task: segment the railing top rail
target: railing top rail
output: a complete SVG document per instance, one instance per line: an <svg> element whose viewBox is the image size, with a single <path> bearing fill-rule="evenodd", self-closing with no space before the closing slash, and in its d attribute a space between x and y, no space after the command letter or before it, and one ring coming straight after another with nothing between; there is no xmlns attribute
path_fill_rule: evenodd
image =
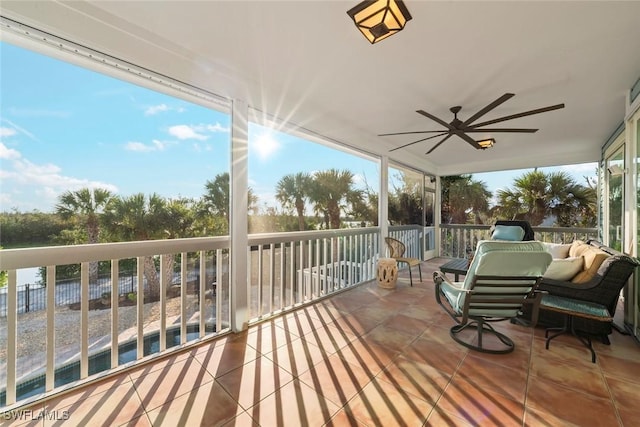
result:
<svg viewBox="0 0 640 427"><path fill-rule="evenodd" d="M62 265L114 259L122 259L163 254L169 254L207 250L225 249L229 247L229 237L225 236L215 237L189 238L124 242L75 245L0 250L0 270L9 270L54 265Z"/></svg>
<svg viewBox="0 0 640 427"><path fill-rule="evenodd" d="M533 226L532 229L536 232L546 232L569 233L597 234L598 230L597 228L581 227L549 227ZM490 229L493 225L479 224L441 224L439 228L452 229L473 229L486 230Z"/></svg>
<svg viewBox="0 0 640 427"><path fill-rule="evenodd" d="M413 225L393 225L389 226L389 230L392 231L408 230L412 230L414 229L419 231L422 230L423 226L419 225L411 224Z"/></svg>
<svg viewBox="0 0 640 427"><path fill-rule="evenodd" d="M315 230L291 232L268 233L260 234L252 234L248 236L248 244L251 246L265 244L278 243L326 238L332 238L336 237L379 233L379 227L363 227L359 228L348 228L325 230Z"/></svg>

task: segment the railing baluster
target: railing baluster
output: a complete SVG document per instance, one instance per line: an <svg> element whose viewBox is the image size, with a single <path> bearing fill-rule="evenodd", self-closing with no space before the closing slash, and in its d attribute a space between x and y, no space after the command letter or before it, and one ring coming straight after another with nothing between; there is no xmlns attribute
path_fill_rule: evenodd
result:
<svg viewBox="0 0 640 427"><path fill-rule="evenodd" d="M323 253L322 255L323 263L325 267L323 272L324 294L328 294L333 292L333 284L330 279L329 270L329 266L331 261L328 258L328 247L331 243L331 239L323 238L322 243L323 241L322 248Z"/></svg>
<svg viewBox="0 0 640 427"><path fill-rule="evenodd" d="M8 271L7 318L7 368L6 405L13 405L16 401L16 385L17 363L17 271L13 269Z"/></svg>
<svg viewBox="0 0 640 427"><path fill-rule="evenodd" d="M119 349L119 332L118 328L119 316L119 263L117 259L112 259L111 262L111 369L118 367Z"/></svg>
<svg viewBox="0 0 640 427"><path fill-rule="evenodd" d="M230 295L230 289L227 288L226 283L223 279L223 267L222 269L223 251L219 249L215 251L216 269L216 306L215 304L216 312L216 332L220 332L223 328L222 321L222 297L224 290L228 290ZM228 260L227 267L227 271L231 271L229 264L230 260ZM247 253L250 255L250 248ZM230 307L230 301L227 306Z"/></svg>
<svg viewBox="0 0 640 427"><path fill-rule="evenodd" d="M160 296L159 300L160 310L160 319L159 342L159 350L162 351L166 350L166 321L167 309L166 305L167 301L167 290L169 278L166 269L167 255L163 253L160 257Z"/></svg>
<svg viewBox="0 0 640 427"><path fill-rule="evenodd" d="M180 279L181 283L180 288L180 297L181 301L180 308L180 343L184 345L187 341L187 295L188 291L187 262L187 253L182 251L181 256L181 270Z"/></svg>
<svg viewBox="0 0 640 427"><path fill-rule="evenodd" d="M206 289L205 284L207 279L206 274L206 251L202 250L199 253L199 281L197 285L199 288L198 293L199 297L198 301L199 305L199 338L203 338L205 335L206 323L205 325L206 316L205 309L206 293ZM214 294L217 301L217 289Z"/></svg>
<svg viewBox="0 0 640 427"><path fill-rule="evenodd" d="M289 251L289 276L291 280L291 284L289 289L290 295L289 302L292 307L296 305L295 296L295 290L297 285L296 282L296 249L297 245L294 239L291 243L291 251Z"/></svg>
<svg viewBox="0 0 640 427"><path fill-rule="evenodd" d="M274 245L272 242L269 247L269 313L272 313L274 310L275 286L275 252Z"/></svg>
<svg viewBox="0 0 640 427"><path fill-rule="evenodd" d="M46 286L47 310L46 314L47 318L46 323L47 327L46 338L46 364L45 387L45 391L52 391L55 386L55 312L56 308L55 295L55 288L56 266L46 266Z"/></svg>
<svg viewBox="0 0 640 427"><path fill-rule="evenodd" d="M88 363L88 324L89 320L88 316L89 306L89 263L84 261L81 265L81 323L80 321L81 336L80 375L81 380L88 377L89 368Z"/></svg>
<svg viewBox="0 0 640 427"><path fill-rule="evenodd" d="M145 257L137 257L137 315L136 313L137 321L137 349L136 358L140 359L144 357L144 302L145 298L144 291L144 261Z"/></svg>
<svg viewBox="0 0 640 427"><path fill-rule="evenodd" d="M286 307L285 298L286 274L285 260L286 258L286 242L281 242L280 245L280 262L279 271L280 275L279 292L279 296L280 302L279 309L282 310Z"/></svg>
<svg viewBox="0 0 640 427"><path fill-rule="evenodd" d="M312 275L313 269L313 242L312 238L307 240L308 252L308 267L309 275L308 273L309 280L306 287L304 295L304 301L310 300L313 292L313 273Z"/></svg>

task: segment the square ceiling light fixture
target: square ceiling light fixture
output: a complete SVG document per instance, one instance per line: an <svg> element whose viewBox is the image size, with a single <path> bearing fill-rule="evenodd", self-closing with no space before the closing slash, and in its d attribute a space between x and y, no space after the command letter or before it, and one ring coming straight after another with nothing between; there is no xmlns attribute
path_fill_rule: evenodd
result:
<svg viewBox="0 0 640 427"><path fill-rule="evenodd" d="M373 44L378 42L398 32L403 29L407 21L412 20L412 17L402 0L371 0L369 1L364 1L354 7L347 12L363 35Z"/></svg>
<svg viewBox="0 0 640 427"><path fill-rule="evenodd" d="M485 149L493 147L495 143L495 139L493 138L487 138L489 139L485 139L477 141L475 142L478 144L479 148L480 149L484 150Z"/></svg>

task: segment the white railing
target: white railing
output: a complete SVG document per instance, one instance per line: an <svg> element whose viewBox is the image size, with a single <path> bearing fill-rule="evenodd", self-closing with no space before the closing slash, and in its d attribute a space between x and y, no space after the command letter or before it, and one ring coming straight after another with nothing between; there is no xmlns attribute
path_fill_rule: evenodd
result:
<svg viewBox="0 0 640 427"><path fill-rule="evenodd" d="M466 257L468 252L473 251L479 240L490 239L490 233L491 225L455 224L444 224L440 226L441 245L440 255L444 257ZM555 243L569 243L575 240L581 240L598 239L598 230L594 228L560 227L532 227L535 233L535 239L541 241Z"/></svg>
<svg viewBox="0 0 640 427"><path fill-rule="evenodd" d="M8 284L1 295L5 300L6 316L0 319L0 406L8 406L58 388L57 384L67 384L138 361L148 356L226 331L229 326L229 237L215 237L171 240L0 250L0 269L8 272ZM44 310L18 314L17 272L22 268L44 267L46 271L46 302ZM68 304L56 297L56 269L69 264L80 264L80 304ZM102 299L90 298L94 287L105 285L90 281L90 263L110 264L110 292L104 292ZM122 296L119 269L121 261L135 259L137 270L134 282L135 290Z"/></svg>
<svg viewBox="0 0 640 427"><path fill-rule="evenodd" d="M228 237L216 237L0 250L0 269L8 272L8 286L0 292L0 305L4 306L6 315L0 318L0 407L18 406L41 397L44 393L72 386L80 380L90 380L110 371L130 365L230 330L230 254ZM249 322L256 322L373 279L380 250L380 233L377 227L365 228L249 235L247 248L248 270ZM33 311L18 310L17 271L34 267L46 269L45 302L32 307ZM56 271L67 265L79 265L81 273L78 282L79 302L69 301L67 293L56 292ZM91 264L97 262L110 271L108 279L90 280ZM135 277L127 276L128 285L123 292L120 264L125 263L137 265ZM64 287L72 286L66 280Z"/></svg>
<svg viewBox="0 0 640 427"><path fill-rule="evenodd" d="M379 229L375 227L363 228L254 235L249 236L250 282L249 296L251 321L257 321L359 284L374 278L376 263L379 256Z"/></svg>
<svg viewBox="0 0 640 427"><path fill-rule="evenodd" d="M405 257L409 257L423 259L423 254L425 250L423 235L423 228L415 225L404 225L400 226L389 226L389 236L404 243L405 247Z"/></svg>

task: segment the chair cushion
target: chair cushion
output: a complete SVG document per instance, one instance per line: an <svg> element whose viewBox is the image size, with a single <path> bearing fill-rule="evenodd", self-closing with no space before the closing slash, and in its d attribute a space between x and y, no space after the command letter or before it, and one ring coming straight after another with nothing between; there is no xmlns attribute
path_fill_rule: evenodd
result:
<svg viewBox="0 0 640 427"><path fill-rule="evenodd" d="M553 259L551 263L543 276L546 278L556 280L566 281L571 279L583 270L583 265L584 261L583 257L571 257L569 258L563 258Z"/></svg>
<svg viewBox="0 0 640 427"><path fill-rule="evenodd" d="M495 240L518 241L522 241L525 233L524 229L518 226L514 226L496 225L493 233L490 239Z"/></svg>
<svg viewBox="0 0 640 427"><path fill-rule="evenodd" d="M552 258L557 259L563 259L569 257L569 251L572 245L573 244L563 244L549 243L543 242L543 244L547 250L552 256Z"/></svg>
<svg viewBox="0 0 640 427"><path fill-rule="evenodd" d="M476 280L474 292L481 292L485 294L496 294L503 295L511 293L529 293L537 277L541 277L551 262L551 255L544 250L532 251L510 251L490 250L476 256L480 258L474 271L470 270L467 276L471 275L475 278L477 276L526 276L528 279L509 279L507 287L500 287L482 286L494 284L494 280ZM502 308L499 303L492 303L493 308L481 307L477 309L472 306L468 309L470 315L494 316L502 318L515 317L521 308L513 308L513 304L508 304ZM450 286L440 288L456 313L462 314L468 293L460 291ZM464 284L455 283L453 284L470 290L473 281L468 283L465 279ZM504 246L511 246L510 242L502 242Z"/></svg>
<svg viewBox="0 0 640 427"><path fill-rule="evenodd" d="M602 264L610 255L605 252L595 248L591 251L585 252L582 256L584 260L584 270L575 276L571 280L572 283L585 283L591 280L595 275L598 270Z"/></svg>
<svg viewBox="0 0 640 427"><path fill-rule="evenodd" d="M477 274L478 275L521 276L541 277L552 260L551 256L545 249L541 242L535 241L521 241L515 242L509 241L483 240L478 243L474 257L463 282L455 283L463 289L470 289ZM463 309L466 293L443 287L443 293L454 309L458 311ZM531 286L514 280L514 286ZM475 285L481 287L481 282Z"/></svg>
<svg viewBox="0 0 640 427"><path fill-rule="evenodd" d="M584 260L583 271L574 276L571 280L572 283L585 283L591 280L595 275L601 265L610 255L603 251L580 240L575 240L572 244L569 251L569 257L583 257Z"/></svg>
<svg viewBox="0 0 640 427"><path fill-rule="evenodd" d="M543 244L538 241L511 241L489 240L482 240L478 242L474 256L464 281L463 288L469 289L472 283L482 255L493 251L510 252L546 252ZM544 273L546 267L540 274L541 277ZM506 262L504 262L502 267L505 267Z"/></svg>

